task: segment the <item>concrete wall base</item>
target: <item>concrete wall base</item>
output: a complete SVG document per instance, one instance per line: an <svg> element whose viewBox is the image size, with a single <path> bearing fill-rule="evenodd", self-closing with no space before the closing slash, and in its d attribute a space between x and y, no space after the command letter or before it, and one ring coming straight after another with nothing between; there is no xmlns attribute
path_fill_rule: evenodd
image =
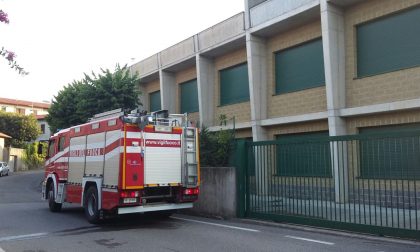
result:
<svg viewBox="0 0 420 252"><path fill-rule="evenodd" d="M236 217L237 196L236 187L236 167L201 167L201 180L200 193L198 201L194 203L194 207L192 209L184 210L182 212L204 216L223 218L231 218Z"/></svg>

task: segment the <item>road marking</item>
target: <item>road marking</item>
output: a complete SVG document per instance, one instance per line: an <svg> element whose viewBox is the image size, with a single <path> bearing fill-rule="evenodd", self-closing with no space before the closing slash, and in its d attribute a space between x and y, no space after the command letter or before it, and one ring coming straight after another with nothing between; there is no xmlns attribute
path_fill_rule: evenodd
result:
<svg viewBox="0 0 420 252"><path fill-rule="evenodd" d="M0 252L5 252L5 250L3 250L0 246Z"/></svg>
<svg viewBox="0 0 420 252"><path fill-rule="evenodd" d="M173 219L188 221L193 222L204 224L212 225L222 227L234 229L245 231L254 232L261 232L258 230L245 228L234 226L220 224L209 222L200 221L196 220L183 218L175 217L170 217Z"/></svg>
<svg viewBox="0 0 420 252"><path fill-rule="evenodd" d="M301 237L293 236L286 235L285 237L294 239L306 241L318 243L328 245L333 245L336 243L334 243L323 241L310 239Z"/></svg>
<svg viewBox="0 0 420 252"><path fill-rule="evenodd" d="M32 238L39 238L47 235L49 233L33 233L35 234L19 235L15 236L11 236L0 238L0 242L7 241L18 240Z"/></svg>

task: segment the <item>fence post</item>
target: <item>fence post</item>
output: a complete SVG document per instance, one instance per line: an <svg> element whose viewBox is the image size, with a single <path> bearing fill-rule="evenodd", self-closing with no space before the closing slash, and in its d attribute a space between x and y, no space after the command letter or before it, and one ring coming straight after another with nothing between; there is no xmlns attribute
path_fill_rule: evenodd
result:
<svg viewBox="0 0 420 252"><path fill-rule="evenodd" d="M235 140L235 161L237 181L237 217L241 218L245 217L246 209L246 203L245 205L246 198L245 193L246 195L246 180L248 164L247 149L248 147L245 140Z"/></svg>
<svg viewBox="0 0 420 252"><path fill-rule="evenodd" d="M331 153L331 161L333 172L334 179L335 201L337 203L348 203L349 187L348 169L347 158L347 146L345 141L330 141Z"/></svg>

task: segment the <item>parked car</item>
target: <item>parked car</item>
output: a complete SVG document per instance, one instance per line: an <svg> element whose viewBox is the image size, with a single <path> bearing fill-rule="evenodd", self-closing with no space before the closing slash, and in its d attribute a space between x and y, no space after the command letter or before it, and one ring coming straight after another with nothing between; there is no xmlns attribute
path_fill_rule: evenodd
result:
<svg viewBox="0 0 420 252"><path fill-rule="evenodd" d="M6 162L0 162L0 177L3 176L8 176L9 172L9 168Z"/></svg>

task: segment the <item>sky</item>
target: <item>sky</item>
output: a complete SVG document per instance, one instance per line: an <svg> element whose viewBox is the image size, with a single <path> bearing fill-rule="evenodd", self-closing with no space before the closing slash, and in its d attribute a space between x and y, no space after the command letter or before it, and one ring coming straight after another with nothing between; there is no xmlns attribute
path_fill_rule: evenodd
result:
<svg viewBox="0 0 420 252"><path fill-rule="evenodd" d="M131 65L171 46L244 10L244 0L57 0L0 0L0 9L7 13L10 20L9 24L0 23L0 46L16 53L17 63L30 73L24 77L8 66L6 59L0 57L0 97L33 101L37 102L50 101L65 85L84 77L84 73L99 72L101 68L113 70L117 63Z"/></svg>

